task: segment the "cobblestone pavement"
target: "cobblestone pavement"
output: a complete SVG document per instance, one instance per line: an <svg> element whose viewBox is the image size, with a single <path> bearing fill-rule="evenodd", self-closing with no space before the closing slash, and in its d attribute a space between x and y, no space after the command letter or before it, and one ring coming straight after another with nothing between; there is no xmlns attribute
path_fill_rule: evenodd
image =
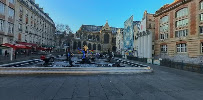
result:
<svg viewBox="0 0 203 100"><path fill-rule="evenodd" d="M170 68L157 66L153 66L151 65L154 70L154 73L148 74L110 75L98 75L80 76L54 75L48 75L26 76L0 76L0 99L3 100L203 100L203 75L196 73L189 72Z"/></svg>

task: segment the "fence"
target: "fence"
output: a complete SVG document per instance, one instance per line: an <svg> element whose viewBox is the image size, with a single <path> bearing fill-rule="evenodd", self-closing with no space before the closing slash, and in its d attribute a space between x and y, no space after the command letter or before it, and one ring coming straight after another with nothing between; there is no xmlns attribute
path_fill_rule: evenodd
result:
<svg viewBox="0 0 203 100"><path fill-rule="evenodd" d="M174 68L178 69L183 70L194 72L200 73L203 74L203 64L193 64L181 62L175 62L171 60L167 59L164 59L160 61L160 65L162 66L171 67L169 68ZM127 59L141 62L147 63L147 58L141 58L129 56L127 56ZM115 55L115 57L123 58L122 57L122 55ZM154 60L155 59L152 59L152 63Z"/></svg>
<svg viewBox="0 0 203 100"><path fill-rule="evenodd" d="M183 70L194 72L197 72L203 74L203 65L201 64L193 64L181 62L175 62L171 60L167 59L163 59L161 62L161 66L164 66L178 69Z"/></svg>

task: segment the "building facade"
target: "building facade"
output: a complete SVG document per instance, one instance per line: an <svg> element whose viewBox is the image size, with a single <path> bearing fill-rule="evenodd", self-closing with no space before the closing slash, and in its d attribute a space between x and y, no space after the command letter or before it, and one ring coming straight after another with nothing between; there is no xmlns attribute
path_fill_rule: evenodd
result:
<svg viewBox="0 0 203 100"><path fill-rule="evenodd" d="M35 0L16 0L15 3L15 31L14 42L19 42L34 43L40 45L46 45L50 46L54 45L55 26L54 22L53 21L49 16L49 14L44 12L43 10L44 9L39 7L39 4L37 4L36 5Z"/></svg>
<svg viewBox="0 0 203 100"><path fill-rule="evenodd" d="M158 10L155 14L155 21L156 25L155 34L155 41L156 39L155 46L155 55L159 58L170 59L175 61L191 63L201 63L199 62L203 60L203 34L202 36L203 30L203 1L201 0L175 0L173 3L165 5Z"/></svg>
<svg viewBox="0 0 203 100"><path fill-rule="evenodd" d="M15 16L15 1L13 0L0 0L0 44L7 43L13 43L14 37L14 32Z"/></svg>
<svg viewBox="0 0 203 100"><path fill-rule="evenodd" d="M119 54L121 54L123 49L123 28L119 28L117 31L116 38L116 52Z"/></svg>
<svg viewBox="0 0 203 100"><path fill-rule="evenodd" d="M0 44L8 43L12 44L21 43L31 43L36 44L40 46L44 45L53 46L54 44L55 25L53 21L49 16L49 14L45 13L42 8L39 7L39 4L37 4L36 5L35 0L0 0Z"/></svg>
<svg viewBox="0 0 203 100"><path fill-rule="evenodd" d="M106 24L103 26L87 25L82 25L78 31L76 33L76 37L74 41L72 43L73 47L72 45L73 50L77 50L78 46L79 48L83 48L84 45L87 45L90 50L95 50L97 52L107 52L109 50L114 51L115 53L116 49L116 35L118 28L110 27L107 21Z"/></svg>
<svg viewBox="0 0 203 100"><path fill-rule="evenodd" d="M154 38L155 24L153 14L146 13L148 12L146 11L145 11L140 25L140 29L138 35L138 57L141 58L152 58L154 54Z"/></svg>
<svg viewBox="0 0 203 100"><path fill-rule="evenodd" d="M140 30L140 28L141 22L139 21L134 21L134 27L133 25L134 31L134 41L133 45L134 51L134 56L137 57L138 57L138 34Z"/></svg>

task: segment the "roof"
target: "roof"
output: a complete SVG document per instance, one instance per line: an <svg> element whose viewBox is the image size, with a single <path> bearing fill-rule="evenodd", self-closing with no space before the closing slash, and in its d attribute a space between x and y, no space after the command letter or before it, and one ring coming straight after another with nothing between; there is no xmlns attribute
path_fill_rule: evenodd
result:
<svg viewBox="0 0 203 100"><path fill-rule="evenodd" d="M88 25L82 25L80 29L83 31L92 32L99 32L102 28L102 26Z"/></svg>
<svg viewBox="0 0 203 100"><path fill-rule="evenodd" d="M101 31L103 26L89 25L82 25L80 28L81 31L92 32L100 32ZM110 27L110 28L112 32L113 33L117 33L117 31L119 28L114 27Z"/></svg>
<svg viewBox="0 0 203 100"><path fill-rule="evenodd" d="M174 2L170 4L166 4L163 6L158 10L156 12L154 16L159 16L161 14L169 11L180 6L181 5L189 2L193 0L174 0Z"/></svg>

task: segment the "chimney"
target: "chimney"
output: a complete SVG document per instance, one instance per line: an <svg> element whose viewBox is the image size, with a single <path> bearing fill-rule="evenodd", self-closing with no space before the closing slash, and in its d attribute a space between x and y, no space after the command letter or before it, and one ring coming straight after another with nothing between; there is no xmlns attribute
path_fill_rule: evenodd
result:
<svg viewBox="0 0 203 100"><path fill-rule="evenodd" d="M35 0L31 0L31 1L35 3Z"/></svg>
<svg viewBox="0 0 203 100"><path fill-rule="evenodd" d="M40 8L41 11L43 11L43 8Z"/></svg>
<svg viewBox="0 0 203 100"><path fill-rule="evenodd" d="M39 4L37 4L36 5L39 9Z"/></svg>

